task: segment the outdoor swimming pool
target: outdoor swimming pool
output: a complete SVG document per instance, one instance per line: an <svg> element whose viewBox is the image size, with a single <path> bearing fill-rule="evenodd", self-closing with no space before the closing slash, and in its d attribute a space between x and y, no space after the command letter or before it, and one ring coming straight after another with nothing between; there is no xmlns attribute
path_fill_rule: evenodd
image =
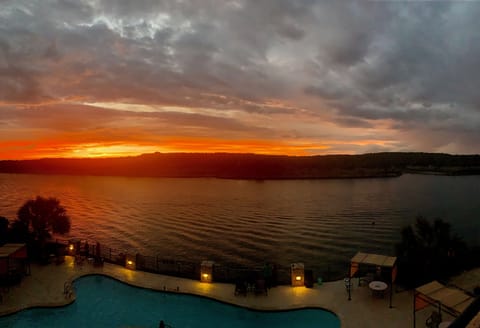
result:
<svg viewBox="0 0 480 328"><path fill-rule="evenodd" d="M330 312L318 309L307 309L278 312L264 312L254 311L195 296L159 292L133 287L104 276L96 275L82 277L74 282L77 298L73 304L60 308L42 308L25 310L13 315L0 318L0 327L158 327L160 320L174 328L200 327L263 327L317 327L336 328L340 327L340 322L336 315Z"/></svg>

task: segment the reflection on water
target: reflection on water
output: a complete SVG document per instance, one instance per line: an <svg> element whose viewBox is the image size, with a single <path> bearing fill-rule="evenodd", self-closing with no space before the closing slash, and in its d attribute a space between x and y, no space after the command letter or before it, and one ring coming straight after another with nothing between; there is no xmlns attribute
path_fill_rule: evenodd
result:
<svg viewBox="0 0 480 328"><path fill-rule="evenodd" d="M411 222L419 213L431 218L440 217L453 223L454 228L470 242L480 240L480 224L477 219L480 212L480 203L476 201L480 186L480 177L449 177L406 175L399 178L383 179L257 181L208 179L176 179L60 176L0 174L0 215L13 219L19 207L28 199L38 195L58 197L72 218L72 236L97 240L112 247L150 255L196 261L210 259L218 262L245 265L260 265L266 260L284 265L294 262L305 262L306 266L319 273L329 270L344 272L349 258L358 250L392 254L394 243L398 240L400 227Z"/></svg>

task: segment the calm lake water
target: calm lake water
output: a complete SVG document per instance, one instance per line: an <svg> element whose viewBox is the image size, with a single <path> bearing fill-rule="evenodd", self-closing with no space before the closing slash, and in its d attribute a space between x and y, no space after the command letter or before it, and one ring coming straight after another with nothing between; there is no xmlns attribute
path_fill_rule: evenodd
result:
<svg viewBox="0 0 480 328"><path fill-rule="evenodd" d="M265 260L286 266L294 262L303 262L316 273L333 272L346 272L348 261L357 251L370 251L393 255L395 242L399 239L401 227L412 222L418 214L431 218L439 217L451 222L456 232L471 244L480 241L480 176L445 177L441 176L404 175L398 178L376 179L252 181L244 180L98 177L0 174L0 215L13 220L19 207L27 200L37 195L58 197L72 218L71 237L80 237L134 253L193 261L208 259L218 262L252 266L261 266Z"/></svg>

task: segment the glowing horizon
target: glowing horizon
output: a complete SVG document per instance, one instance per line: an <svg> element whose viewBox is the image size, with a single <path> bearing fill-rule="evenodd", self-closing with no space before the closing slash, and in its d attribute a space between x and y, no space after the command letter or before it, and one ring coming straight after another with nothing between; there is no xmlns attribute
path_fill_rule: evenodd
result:
<svg viewBox="0 0 480 328"><path fill-rule="evenodd" d="M472 70L480 57L480 48L474 23L480 11L480 2L367 3L359 7L355 2L327 3L322 1L294 2L261 1L163 3L138 2L135 6L99 0L60 4L47 1L7 0L2 3L0 20L0 160L57 157L123 157L155 152L218 152L299 155L350 154L395 151L412 151L472 154L480 152L480 99L474 85L480 84L480 76Z"/></svg>
<svg viewBox="0 0 480 328"><path fill-rule="evenodd" d="M3 153L4 160L41 159L46 158L109 158L135 156L152 153L249 153L271 155L305 156L310 154L303 149L309 145L286 145L269 143L264 141L230 141L226 143L218 140L204 140L203 142L199 140L169 140L168 145L164 147L152 145L139 145L117 144L106 145L98 144L84 144L64 145L60 146L63 150L59 150L57 144L55 148L38 146L33 154L23 151L21 155L9 152Z"/></svg>

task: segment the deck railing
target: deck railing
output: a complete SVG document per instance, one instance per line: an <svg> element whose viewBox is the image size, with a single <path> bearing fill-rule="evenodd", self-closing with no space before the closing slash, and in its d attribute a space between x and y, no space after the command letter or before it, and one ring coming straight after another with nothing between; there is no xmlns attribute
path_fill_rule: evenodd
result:
<svg viewBox="0 0 480 328"><path fill-rule="evenodd" d="M135 259L135 264L136 270L155 273L196 280L200 279L200 269L201 263L197 262L165 258L158 256L144 255L139 253L133 254L101 244L84 240L55 239L56 249L64 249L67 253L69 244L74 244L75 254L94 257L99 253L103 261L122 266L126 265L127 256ZM256 275L258 276L263 274L264 264L253 267L239 266L229 264L215 263L213 270L214 281L219 282L233 283L247 276ZM275 265L271 263L272 273L272 285L289 285L291 282L290 266ZM322 274L323 281L327 281L331 279L328 267L326 273ZM100 244L100 250L96 249Z"/></svg>

